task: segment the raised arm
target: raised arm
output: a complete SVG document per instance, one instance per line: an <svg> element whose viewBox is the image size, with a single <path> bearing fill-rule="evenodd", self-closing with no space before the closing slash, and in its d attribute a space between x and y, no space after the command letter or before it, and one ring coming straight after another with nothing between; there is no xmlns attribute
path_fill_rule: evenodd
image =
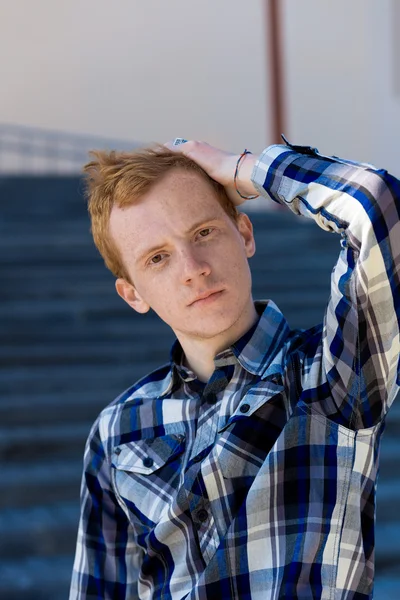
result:
<svg viewBox="0 0 400 600"><path fill-rule="evenodd" d="M310 370L308 385L315 386L326 378L335 404L345 423L355 429L371 427L379 422L386 413L397 392L399 383L400 251L400 182L383 170L375 170L373 166L320 155L317 150L309 147L297 147L289 145L270 147L260 155L253 169L252 180L259 193L287 206L295 213L313 219L322 229L341 234L341 252L332 274L330 300L325 314L322 344L322 357L314 359L320 362L320 369Z"/></svg>
<svg viewBox="0 0 400 600"><path fill-rule="evenodd" d="M243 195L258 194L288 207L295 213L313 219L322 229L341 234L341 251L332 275L330 300L325 314L322 347L316 352L311 369L307 369L307 385L314 389L328 383L334 403L329 413L337 412L342 416L341 422L357 429L376 425L386 413L398 390L400 342L399 335L400 300L400 182L384 170L378 170L370 165L320 155L315 148L288 144L269 146L260 156L247 155L241 163L237 182ZM233 172L238 156L217 150L201 142L188 142L177 149L195 160L215 179L225 186L230 198L238 205L243 202L233 186Z"/></svg>

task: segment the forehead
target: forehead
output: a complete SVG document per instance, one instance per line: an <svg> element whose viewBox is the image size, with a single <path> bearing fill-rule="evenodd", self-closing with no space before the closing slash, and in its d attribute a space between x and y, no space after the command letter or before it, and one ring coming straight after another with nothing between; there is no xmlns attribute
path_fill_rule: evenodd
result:
<svg viewBox="0 0 400 600"><path fill-rule="evenodd" d="M119 247L129 249L131 253L136 249L141 250L145 246L160 242L169 235L182 235L196 223L202 220L206 221L215 219L230 220L219 202L215 192L209 183L196 173L187 172L181 169L174 169L155 185L141 198L133 204L124 208L113 207L110 217L110 233Z"/></svg>
<svg viewBox="0 0 400 600"><path fill-rule="evenodd" d="M157 210L166 211L177 208L179 210L189 205L192 208L199 210L203 207L219 210L220 206L216 193L211 184L198 173L176 168L172 170L151 188L149 192L143 196L141 203L153 204Z"/></svg>

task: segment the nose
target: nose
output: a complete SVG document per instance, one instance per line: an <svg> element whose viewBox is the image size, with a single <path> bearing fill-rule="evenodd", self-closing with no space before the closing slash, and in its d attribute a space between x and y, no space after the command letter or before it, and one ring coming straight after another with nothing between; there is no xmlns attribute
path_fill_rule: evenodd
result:
<svg viewBox="0 0 400 600"><path fill-rule="evenodd" d="M207 276L211 273L211 267L208 261L205 260L200 253L192 248L181 251L181 258L179 266L182 283L189 284L198 277Z"/></svg>

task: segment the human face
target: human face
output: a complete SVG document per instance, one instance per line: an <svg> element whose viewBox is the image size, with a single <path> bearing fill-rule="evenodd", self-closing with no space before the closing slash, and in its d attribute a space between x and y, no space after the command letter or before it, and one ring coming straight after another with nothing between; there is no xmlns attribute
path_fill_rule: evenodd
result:
<svg viewBox="0 0 400 600"><path fill-rule="evenodd" d="M137 311L143 313L151 308L170 326L181 341L185 338L212 338L230 330L240 328L240 321L247 318L254 307L251 295L251 275L247 259L256 252L251 223L247 215L241 213L237 226L225 212L218 201L211 186L196 173L189 173L181 169L175 169L170 172L136 203L123 209L113 207L110 218L110 232L120 251L122 259L133 285L120 278L116 283L117 292ZM205 300L195 301L198 297L211 292L217 292Z"/></svg>

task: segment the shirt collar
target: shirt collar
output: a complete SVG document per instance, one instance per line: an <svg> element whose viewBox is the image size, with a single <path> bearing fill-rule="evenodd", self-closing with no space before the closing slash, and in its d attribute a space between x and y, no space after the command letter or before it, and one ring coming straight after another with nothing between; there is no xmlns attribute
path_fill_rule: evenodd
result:
<svg viewBox="0 0 400 600"><path fill-rule="evenodd" d="M271 300L256 300L254 305L259 317L255 324L231 346L217 354L214 360L216 368L239 362L245 370L263 379L276 374L282 375L283 371L282 349L290 333L290 328L285 318L275 303ZM196 375L191 369L182 364L183 354L183 349L177 338L172 345L170 352L171 371L166 378L164 388L160 396L167 395L175 385L179 386L184 381L190 382L196 380Z"/></svg>
<svg viewBox="0 0 400 600"><path fill-rule="evenodd" d="M264 379L275 374L283 374L283 357L281 352L291 331L286 319L275 303L271 300L254 301L255 307L260 317L254 329L248 332L232 345L232 349L241 365L249 372Z"/></svg>

